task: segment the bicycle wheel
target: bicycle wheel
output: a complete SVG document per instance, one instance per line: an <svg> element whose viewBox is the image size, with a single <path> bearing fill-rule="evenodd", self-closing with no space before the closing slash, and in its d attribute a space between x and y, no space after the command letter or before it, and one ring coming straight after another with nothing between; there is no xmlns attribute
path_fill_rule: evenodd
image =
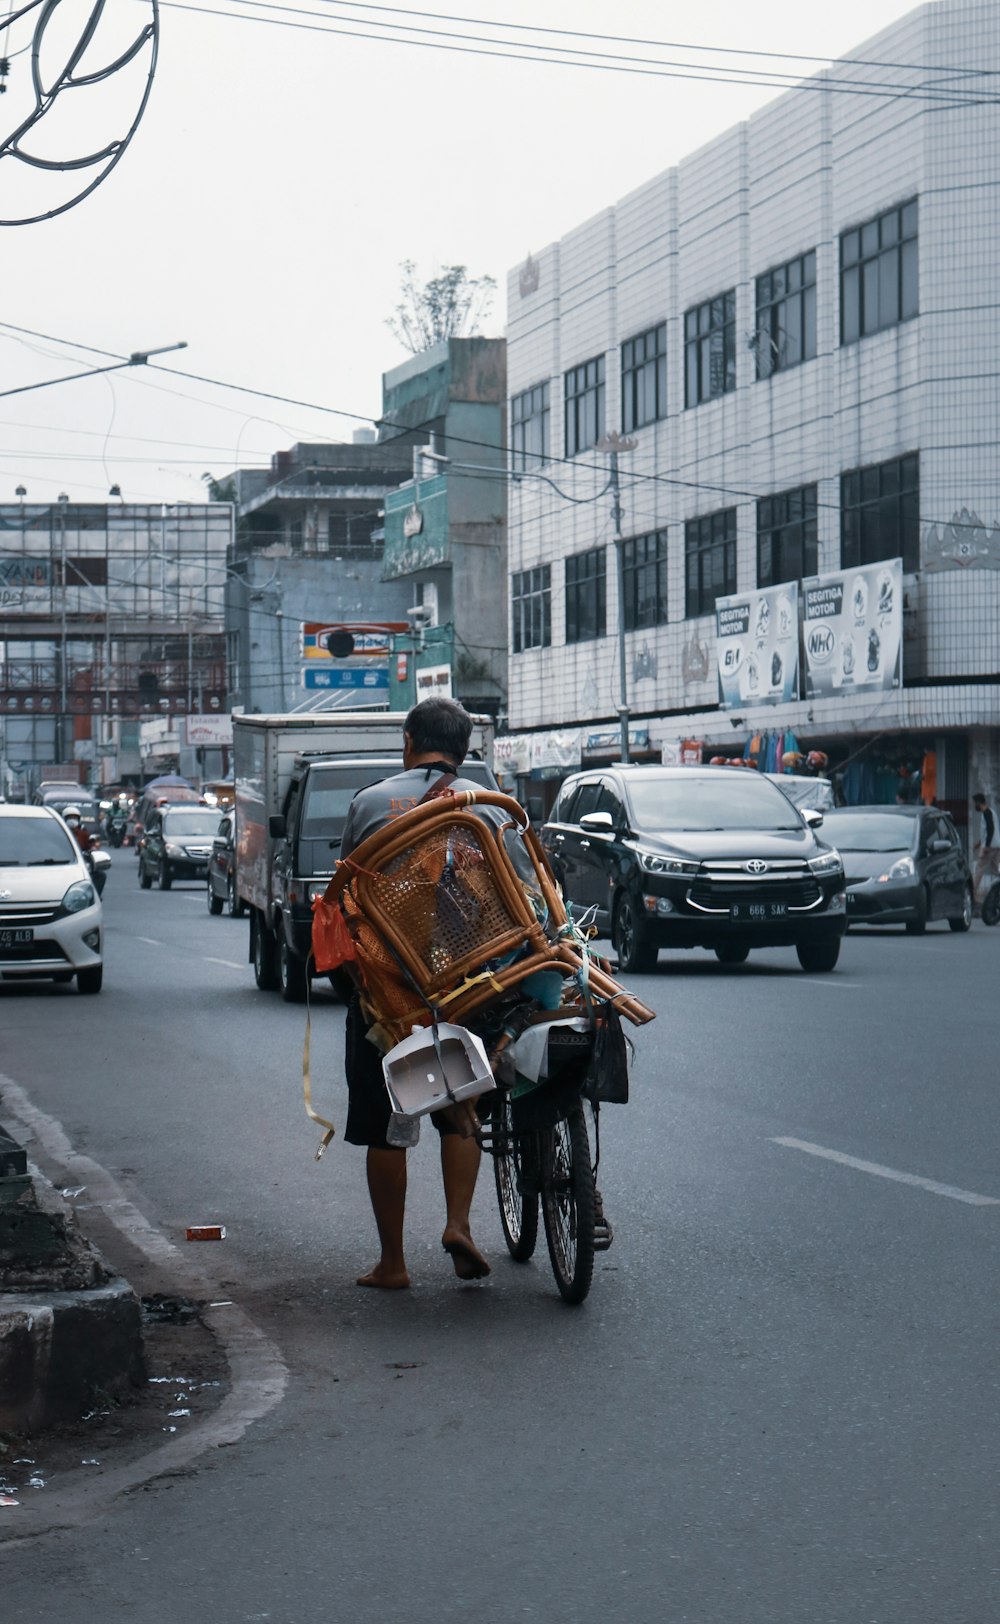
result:
<svg viewBox="0 0 1000 1624"><path fill-rule="evenodd" d="M525 1262L531 1258L536 1247L538 1227L538 1193L536 1187L527 1194L523 1187L524 1161L524 1142L514 1135L512 1103L509 1094L502 1090L497 1095L492 1117L492 1132L495 1181L502 1228L510 1255L516 1262Z"/></svg>
<svg viewBox="0 0 1000 1624"><path fill-rule="evenodd" d="M981 915L983 923L989 926L994 926L1000 923L1000 880L996 880L991 887L982 904Z"/></svg>
<svg viewBox="0 0 1000 1624"><path fill-rule="evenodd" d="M548 1136L550 1143L542 1175L542 1207L547 1246L559 1292L567 1303L581 1304L589 1292L593 1272L595 1245L595 1188L586 1123L582 1103L577 1103L565 1120L558 1122Z"/></svg>

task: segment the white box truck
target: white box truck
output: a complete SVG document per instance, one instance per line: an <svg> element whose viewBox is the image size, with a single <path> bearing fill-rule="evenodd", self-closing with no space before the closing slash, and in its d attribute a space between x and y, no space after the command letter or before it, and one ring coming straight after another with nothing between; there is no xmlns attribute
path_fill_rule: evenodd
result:
<svg viewBox="0 0 1000 1624"><path fill-rule="evenodd" d="M234 836L236 897L249 914L249 957L260 990L279 988L287 1001L300 1001L306 996L313 898L323 893L339 856L340 839L350 802L359 789L401 770L404 712L330 712L299 715L234 714L235 824ZM472 738L462 775L493 789L493 723L489 717L474 717Z"/></svg>

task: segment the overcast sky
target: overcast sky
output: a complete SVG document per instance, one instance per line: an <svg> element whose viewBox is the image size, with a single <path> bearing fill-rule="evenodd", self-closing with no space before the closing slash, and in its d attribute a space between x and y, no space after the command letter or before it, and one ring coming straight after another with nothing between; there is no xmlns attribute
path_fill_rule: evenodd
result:
<svg viewBox="0 0 1000 1624"><path fill-rule="evenodd" d="M469 54L314 31L317 24L355 30L422 20L410 12L316 0L284 0L272 7L230 0L163 1L159 63L145 115L122 161L92 195L56 219L0 230L4 322L119 354L186 339L189 349L164 364L352 415L335 415L137 370L0 398L0 500L11 502L20 483L37 502L65 491L75 500L103 500L113 482L132 500L203 500L202 474L262 463L297 439L349 439L358 420L379 411L381 373L407 357L384 323L398 300L401 259L412 258L425 273L454 262L497 278L499 292L483 331L503 333L505 275L511 267L776 96L760 84L712 83ZM660 50L661 60L727 75L735 68L806 73L850 51L911 8L894 0L840 0L834 7L786 3L560 0L435 0L436 19L422 13L424 28L484 36L483 19L682 44L808 54L812 64ZM47 152L84 153L128 123L149 58L141 55L119 82L65 92ZM0 390L102 363L86 351L16 335L0 326ZM32 212L70 194L74 182L26 170L7 153L0 161L0 215ZM112 0L114 34L94 43L88 66L143 24L149 0ZM28 94L29 55L12 55L0 126L6 138ZM583 41L525 32L518 47L583 45ZM29 19L12 30L2 48L11 53L31 42ZM606 41L598 50L649 58L649 47ZM62 0L70 17L86 14L90 0Z"/></svg>

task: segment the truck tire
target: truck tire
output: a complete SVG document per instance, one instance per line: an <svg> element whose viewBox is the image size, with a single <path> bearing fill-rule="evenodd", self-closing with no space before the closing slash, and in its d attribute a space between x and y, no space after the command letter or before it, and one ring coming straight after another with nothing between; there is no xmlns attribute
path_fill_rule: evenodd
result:
<svg viewBox="0 0 1000 1624"><path fill-rule="evenodd" d="M278 976L282 997L286 1002L300 1003L306 1000L308 979L305 964L290 950L283 929L279 936L277 952L278 964Z"/></svg>
<svg viewBox="0 0 1000 1624"><path fill-rule="evenodd" d="M259 990L274 990L279 985L276 949L273 935L262 913L258 910L253 910L251 917L251 950L256 984Z"/></svg>

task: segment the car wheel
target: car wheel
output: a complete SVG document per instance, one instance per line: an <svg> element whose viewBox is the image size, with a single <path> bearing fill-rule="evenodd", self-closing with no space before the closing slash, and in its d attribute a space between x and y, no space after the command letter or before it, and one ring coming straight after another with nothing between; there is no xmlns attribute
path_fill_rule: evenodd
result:
<svg viewBox="0 0 1000 1624"><path fill-rule="evenodd" d="M157 877L158 886L161 891L167 891L171 889L172 883L172 876L169 865L166 860L161 858L158 866Z"/></svg>
<svg viewBox="0 0 1000 1624"><path fill-rule="evenodd" d="M733 941L717 945L714 951L720 964L728 966L740 965L747 960L750 950L749 944Z"/></svg>
<svg viewBox="0 0 1000 1624"><path fill-rule="evenodd" d="M278 945L278 975L281 994L284 1001L292 1003L302 1003L307 995L307 973L301 960L289 948L282 929Z"/></svg>
<svg viewBox="0 0 1000 1624"><path fill-rule="evenodd" d="M948 918L948 923L951 930L955 932L967 932L971 927L973 915L973 899L971 889L967 888L963 894L963 909L961 915Z"/></svg>
<svg viewBox="0 0 1000 1624"><path fill-rule="evenodd" d="M235 885L235 878L231 873L227 879L227 909L229 917L236 918L243 917L245 906L242 899L237 896Z"/></svg>
<svg viewBox="0 0 1000 1624"><path fill-rule="evenodd" d="M259 990L272 990L279 985L274 938L260 910L254 910L251 919L251 950L256 984Z"/></svg>
<svg viewBox="0 0 1000 1624"><path fill-rule="evenodd" d="M76 974L78 992L87 995L97 994L101 991L103 980L103 965L100 965L79 970Z"/></svg>
<svg viewBox="0 0 1000 1624"><path fill-rule="evenodd" d="M210 914L214 916L221 915L223 908L223 902L221 898L217 896L212 887L211 878L207 882L207 907Z"/></svg>
<svg viewBox="0 0 1000 1624"><path fill-rule="evenodd" d="M152 877L148 874L144 865L140 857L138 868L138 876L139 884L142 889L150 889L152 884Z"/></svg>
<svg viewBox="0 0 1000 1624"><path fill-rule="evenodd" d="M833 970L838 962L840 950L840 939L830 942L797 944L796 951L802 970L811 973L824 973Z"/></svg>
<svg viewBox="0 0 1000 1624"><path fill-rule="evenodd" d="M645 938L634 900L628 893L622 893L614 916L613 933L613 943L618 956L619 968L624 973L634 972L641 973L652 971L655 967L659 950Z"/></svg>
<svg viewBox="0 0 1000 1624"><path fill-rule="evenodd" d="M928 896L925 888L921 888L914 918L905 924L906 934L919 935L925 933L929 912Z"/></svg>

